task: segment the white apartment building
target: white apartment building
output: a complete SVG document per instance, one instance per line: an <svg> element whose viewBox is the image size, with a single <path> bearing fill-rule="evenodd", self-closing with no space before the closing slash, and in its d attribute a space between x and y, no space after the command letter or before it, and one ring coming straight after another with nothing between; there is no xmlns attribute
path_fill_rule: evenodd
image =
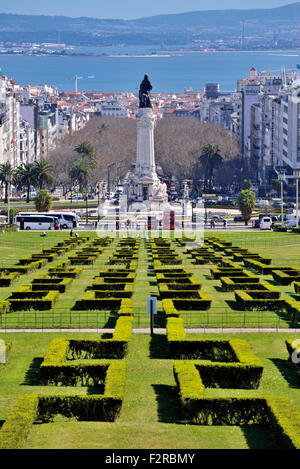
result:
<svg viewBox="0 0 300 469"><path fill-rule="evenodd" d="M296 80L293 84L288 87L282 89L280 93L281 111L281 127L282 131L281 148L281 161L283 165L286 165L293 170L300 169L300 80Z"/></svg>
<svg viewBox="0 0 300 469"><path fill-rule="evenodd" d="M0 76L0 108L2 113L0 134L1 138L0 149L0 161L4 163L10 162L13 167L19 166L20 162L19 136L20 132L20 106L14 95L14 86L13 82L5 77Z"/></svg>
<svg viewBox="0 0 300 469"><path fill-rule="evenodd" d="M112 100L114 99L106 101L98 105L98 113L102 116L123 117L129 117L130 113L125 104L123 103L119 100Z"/></svg>

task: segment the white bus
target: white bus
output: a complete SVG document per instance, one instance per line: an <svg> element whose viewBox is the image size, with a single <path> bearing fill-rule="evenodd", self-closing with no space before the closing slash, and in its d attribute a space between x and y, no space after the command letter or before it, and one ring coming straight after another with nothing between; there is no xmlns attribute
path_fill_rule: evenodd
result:
<svg viewBox="0 0 300 469"><path fill-rule="evenodd" d="M17 215L35 216L40 215L54 217L58 219L59 227L62 229L66 229L77 228L79 223L79 219L78 214L77 216L75 212L53 211L48 211L50 212L21 212Z"/></svg>
<svg viewBox="0 0 300 469"><path fill-rule="evenodd" d="M21 230L45 230L58 229L59 227L58 221L55 217L40 215L41 214L33 216L20 215L14 216L14 224Z"/></svg>

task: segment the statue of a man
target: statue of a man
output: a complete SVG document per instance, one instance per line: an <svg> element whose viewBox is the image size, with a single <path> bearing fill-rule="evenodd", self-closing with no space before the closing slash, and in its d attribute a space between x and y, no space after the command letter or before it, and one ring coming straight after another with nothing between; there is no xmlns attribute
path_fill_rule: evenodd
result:
<svg viewBox="0 0 300 469"><path fill-rule="evenodd" d="M140 83L139 96L139 108L152 108L152 106L150 98L150 91L152 90L152 86L148 78L148 75L145 75L143 80L141 84Z"/></svg>

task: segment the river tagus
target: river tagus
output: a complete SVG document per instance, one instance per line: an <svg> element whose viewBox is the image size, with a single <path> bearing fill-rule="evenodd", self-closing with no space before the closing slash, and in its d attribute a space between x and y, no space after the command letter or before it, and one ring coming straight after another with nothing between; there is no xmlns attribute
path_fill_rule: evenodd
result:
<svg viewBox="0 0 300 469"><path fill-rule="evenodd" d="M219 83L222 91L235 91L237 79L249 77L250 68L255 67L258 72L269 70L272 75L280 75L283 69L287 75L300 68L300 60L299 51L254 51L190 52L182 50L167 50L139 48L106 48L100 47L93 50L96 56L58 56L44 55L38 56L1 54L0 59L0 66L3 75L11 77L18 85L31 85L46 84L54 87L61 91L75 91L75 77L77 77L78 91L96 91L109 93L128 92L136 93L138 85L145 74L149 75L153 88L152 92L183 93L186 88L203 89L206 83ZM76 53L83 51L75 48Z"/></svg>

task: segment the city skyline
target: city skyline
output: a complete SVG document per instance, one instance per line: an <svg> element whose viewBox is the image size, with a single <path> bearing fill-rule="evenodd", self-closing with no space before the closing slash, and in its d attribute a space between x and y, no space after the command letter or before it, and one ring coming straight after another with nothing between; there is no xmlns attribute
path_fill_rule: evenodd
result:
<svg viewBox="0 0 300 469"><path fill-rule="evenodd" d="M277 0L270 0L258 1L260 0L245 1L242 6L238 0L227 0L225 5L221 0L212 0L208 8L206 2L194 0L187 0L184 5L178 0L165 0L163 3L157 0L152 0L152 2L146 4L133 0L125 3L121 0L115 0L109 3L101 1L92 0L88 0L83 4L75 4L70 0L65 0L63 3L58 0L54 0L50 3L42 5L36 0L28 0L25 7L21 0L16 0L13 5L9 4L1 6L1 13L59 16L108 18L117 19L133 19L158 15L182 13L193 11L241 9L265 9L274 8L291 4L297 2Z"/></svg>

